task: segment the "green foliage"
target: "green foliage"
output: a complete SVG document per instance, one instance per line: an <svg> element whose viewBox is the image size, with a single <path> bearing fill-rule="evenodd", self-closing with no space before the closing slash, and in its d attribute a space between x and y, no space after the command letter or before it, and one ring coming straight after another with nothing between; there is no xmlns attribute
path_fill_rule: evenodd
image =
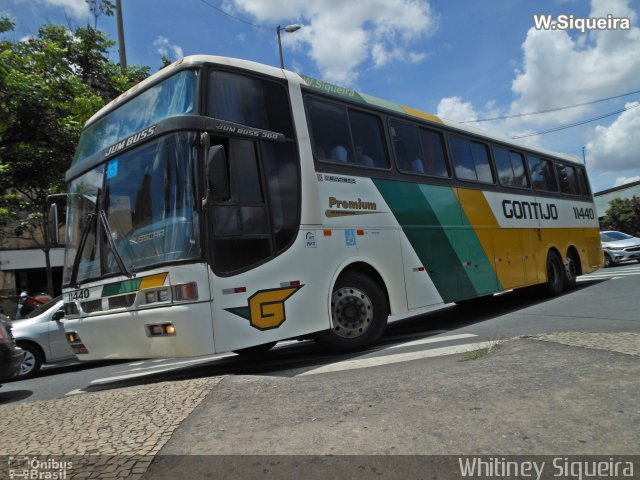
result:
<svg viewBox="0 0 640 480"><path fill-rule="evenodd" d="M616 198L610 202L610 206L601 222L601 229L606 230L617 230L635 236L640 236L640 199L635 196L630 199L624 199Z"/></svg>
<svg viewBox="0 0 640 480"><path fill-rule="evenodd" d="M64 174L71 162L82 127L88 118L109 101L148 76L148 67L130 67L124 72L107 56L114 43L104 33L89 26L78 28L73 32L62 26L48 24L41 27L35 36L23 41L13 41L0 38L0 241L9 237L28 237L35 241L47 252L48 248L44 242L47 195L64 191ZM7 18L0 18L0 34L11 32L15 25ZM103 2L106 9L103 13L108 14L109 2Z"/></svg>

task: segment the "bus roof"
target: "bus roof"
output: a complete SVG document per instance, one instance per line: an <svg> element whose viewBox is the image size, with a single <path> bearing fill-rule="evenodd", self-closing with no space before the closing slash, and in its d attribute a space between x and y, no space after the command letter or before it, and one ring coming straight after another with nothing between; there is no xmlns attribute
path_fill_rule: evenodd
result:
<svg viewBox="0 0 640 480"><path fill-rule="evenodd" d="M292 82L337 98L380 108L399 114L453 129L465 133L502 143L508 144L546 156L551 156L569 161L574 163L583 164L582 159L574 155L552 151L485 130L456 122L410 107L362 93L348 88L336 85L301 74L284 70L279 68L251 61L227 57L208 55L192 55L180 59L152 75L119 96L106 105L93 115L85 124L85 128L123 103L138 92L159 81L172 75L176 70L207 63L248 70L269 76L288 80Z"/></svg>

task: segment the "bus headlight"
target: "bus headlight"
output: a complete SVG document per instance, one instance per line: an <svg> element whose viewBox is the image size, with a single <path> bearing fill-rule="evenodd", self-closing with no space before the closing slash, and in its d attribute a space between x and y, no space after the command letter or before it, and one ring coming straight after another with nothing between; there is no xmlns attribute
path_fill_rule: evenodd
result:
<svg viewBox="0 0 640 480"><path fill-rule="evenodd" d="M145 290L143 299L145 304L149 304L163 302L167 302L171 301L171 291L167 286L162 288L157 288L153 289Z"/></svg>

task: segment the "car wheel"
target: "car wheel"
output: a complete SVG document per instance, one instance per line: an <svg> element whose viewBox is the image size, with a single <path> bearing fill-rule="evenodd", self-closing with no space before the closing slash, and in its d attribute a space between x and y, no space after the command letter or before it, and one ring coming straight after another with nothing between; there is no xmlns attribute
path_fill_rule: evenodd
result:
<svg viewBox="0 0 640 480"><path fill-rule="evenodd" d="M323 347L331 351L344 352L359 350L367 347L380 338L386 327L389 310L387 298L381 287L376 282L366 275L355 272L351 272L341 276L337 281L331 296L331 314L332 328L319 333L314 336L315 341Z"/></svg>
<svg viewBox="0 0 640 480"><path fill-rule="evenodd" d="M610 256L609 255L605 253L604 256L604 268L607 268L611 266L612 265L612 261Z"/></svg>
<svg viewBox="0 0 640 480"><path fill-rule="evenodd" d="M565 269L560 257L556 252L550 251L547 258L547 282L545 285L546 294L553 296L559 295L564 290L565 278Z"/></svg>
<svg viewBox="0 0 640 480"><path fill-rule="evenodd" d="M24 352L24 356L17 379L26 379L35 376L39 371L43 361L41 352L40 352L39 348L32 344L26 343L28 344L17 344Z"/></svg>

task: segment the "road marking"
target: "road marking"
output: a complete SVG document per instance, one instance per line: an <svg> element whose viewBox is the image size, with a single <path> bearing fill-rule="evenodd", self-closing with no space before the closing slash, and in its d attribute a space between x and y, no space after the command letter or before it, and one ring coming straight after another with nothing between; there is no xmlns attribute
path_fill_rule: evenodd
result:
<svg viewBox="0 0 640 480"><path fill-rule="evenodd" d="M161 365L139 368L114 373L126 373L123 375L117 375L110 377L96 379L90 382L90 385L98 385L106 383L157 374L178 369L184 366L216 361L217 360L231 356L237 356L234 354L227 354L214 357L177 362Z"/></svg>
<svg viewBox="0 0 640 480"><path fill-rule="evenodd" d="M338 362L307 371L297 376L303 376L334 372L378 366L415 360L463 353L489 347L496 342L487 341L474 343L444 347L428 350L404 353L361 359L350 360Z"/></svg>
<svg viewBox="0 0 640 480"><path fill-rule="evenodd" d="M452 340L475 337L478 335L465 333L466 334L460 334L438 337L434 337L422 338L417 340L399 344L394 345L380 349L383 350L398 348L407 347L432 343L437 343Z"/></svg>
<svg viewBox="0 0 640 480"><path fill-rule="evenodd" d="M87 393L85 390L81 389L78 389L71 391L65 394L65 396L75 395Z"/></svg>

